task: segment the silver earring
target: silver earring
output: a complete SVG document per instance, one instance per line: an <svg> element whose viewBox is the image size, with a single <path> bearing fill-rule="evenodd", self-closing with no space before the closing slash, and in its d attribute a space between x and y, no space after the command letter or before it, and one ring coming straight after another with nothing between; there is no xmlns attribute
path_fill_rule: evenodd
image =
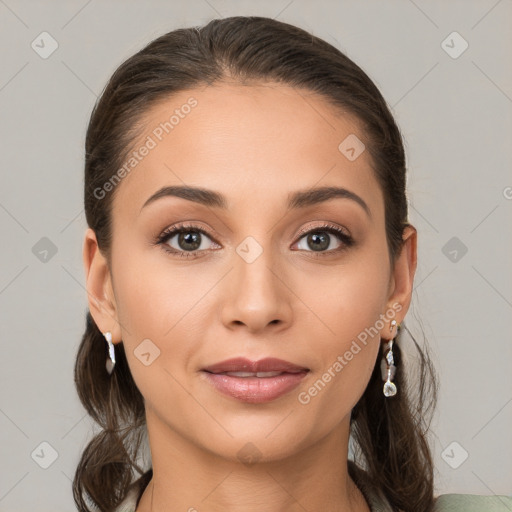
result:
<svg viewBox="0 0 512 512"><path fill-rule="evenodd" d="M107 332L103 334L108 344L109 356L106 361L106 367L108 374L112 374L116 362L115 359L115 351L114 346L112 342L112 336L111 332Z"/></svg>
<svg viewBox="0 0 512 512"><path fill-rule="evenodd" d="M384 344L383 351L388 353L382 358L381 365L381 371L382 379L384 382L383 391L384 397L390 397L395 396L397 392L397 388L395 384L392 380L394 377L396 370L394 363L393 353L392 350L394 339L390 339L388 343ZM393 329L397 324L396 320L391 320L390 331L393 331Z"/></svg>

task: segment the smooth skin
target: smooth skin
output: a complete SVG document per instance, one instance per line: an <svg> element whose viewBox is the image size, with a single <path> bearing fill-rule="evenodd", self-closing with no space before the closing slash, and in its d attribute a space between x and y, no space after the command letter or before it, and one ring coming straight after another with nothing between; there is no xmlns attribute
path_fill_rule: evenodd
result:
<svg viewBox="0 0 512 512"><path fill-rule="evenodd" d="M144 131L133 147L137 149L152 131L193 96L198 103L117 186L113 203L113 234L111 271L91 229L86 231L83 254L90 311L101 332L111 331L115 345L123 341L132 375L145 400L147 425L154 473L136 512L186 511L237 512L370 511L367 503L347 472L350 412L364 392L376 360L381 357L381 344L395 336L389 321L308 404L299 403L298 394L308 390L350 347L353 340L397 303L402 307L394 318L401 323L409 307L416 267L417 232L412 226L405 229L403 250L391 269L384 225L384 200L367 151L351 162L337 148L350 133L365 141L359 122L347 114L340 115L322 96L278 84L224 82L179 93L150 108L143 117ZM280 358L311 369L297 389L265 404L249 404L221 394L206 381L200 368L238 355L257 360L267 357ZM370 215L353 199L339 197L304 208L286 210L289 193L325 186L343 187L358 195L368 205ZM147 199L162 187L187 185L213 190L225 196L226 210L167 195L142 208ZM165 229L187 221L207 231L194 251L175 235L159 245L154 241ZM251 264L239 255L236 248L250 235L264 251ZM148 338L161 352L147 367L133 351ZM325 222L340 227L354 239L352 247L321 227ZM300 230L323 232L328 242L319 251ZM246 465L237 453L244 448L255 453L256 463ZM195 258L181 258L164 250L164 246L171 250L194 253Z"/></svg>

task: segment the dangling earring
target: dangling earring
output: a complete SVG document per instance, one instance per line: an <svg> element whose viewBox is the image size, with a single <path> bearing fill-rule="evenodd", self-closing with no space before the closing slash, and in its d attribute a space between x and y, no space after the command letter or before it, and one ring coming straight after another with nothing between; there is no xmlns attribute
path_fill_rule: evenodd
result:
<svg viewBox="0 0 512 512"><path fill-rule="evenodd" d="M392 350L394 339L390 339L388 343L384 344L383 350L384 352L389 349L387 353L383 358L381 362L381 368L382 380L384 381L383 392L384 396L389 397L395 396L397 392L396 384L391 381L394 377L396 370L394 363L393 353ZM393 331L393 329L397 324L396 320L391 320L390 331ZM398 334L398 327L397 332Z"/></svg>
<svg viewBox="0 0 512 512"><path fill-rule="evenodd" d="M116 362L115 359L115 353L114 346L112 342L112 336L111 332L107 332L103 334L108 344L109 356L106 361L106 367L108 374L112 374Z"/></svg>

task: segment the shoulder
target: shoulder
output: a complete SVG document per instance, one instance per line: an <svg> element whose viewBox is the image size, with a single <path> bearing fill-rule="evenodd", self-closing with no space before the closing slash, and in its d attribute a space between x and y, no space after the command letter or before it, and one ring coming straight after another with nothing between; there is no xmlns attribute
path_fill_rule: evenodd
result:
<svg viewBox="0 0 512 512"><path fill-rule="evenodd" d="M512 511L512 497L508 496L488 496L465 494L445 494L436 498L433 512L505 512Z"/></svg>

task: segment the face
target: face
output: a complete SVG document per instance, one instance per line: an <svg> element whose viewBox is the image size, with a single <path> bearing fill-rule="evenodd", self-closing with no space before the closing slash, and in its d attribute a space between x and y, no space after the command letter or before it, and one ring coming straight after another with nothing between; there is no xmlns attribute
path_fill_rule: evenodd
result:
<svg viewBox="0 0 512 512"><path fill-rule="evenodd" d="M337 113L329 103L314 94L281 85L253 85L219 84L182 92L152 107L143 117L144 132L132 148L138 152L135 164L117 186L113 203L112 273L107 272L103 256L94 249L94 233L88 230L84 254L88 275L88 291L99 300L89 306L101 331L111 330L115 344L122 340L134 379L145 400L148 424L211 453L235 459L246 445L268 460L291 455L348 426L350 412L364 392L379 353L381 339L391 339L390 319L402 320L408 307L415 264L413 233L393 268L388 258L384 218L384 197L372 170L369 152L364 150L354 161L339 149L340 142L355 135L366 144L365 134L355 118ZM277 377L214 376L203 369L238 356L254 361L273 357L294 364L298 368ZM165 187L192 187L214 192L216 197L184 191L151 197ZM331 194L306 194L323 187L332 187Z"/></svg>

